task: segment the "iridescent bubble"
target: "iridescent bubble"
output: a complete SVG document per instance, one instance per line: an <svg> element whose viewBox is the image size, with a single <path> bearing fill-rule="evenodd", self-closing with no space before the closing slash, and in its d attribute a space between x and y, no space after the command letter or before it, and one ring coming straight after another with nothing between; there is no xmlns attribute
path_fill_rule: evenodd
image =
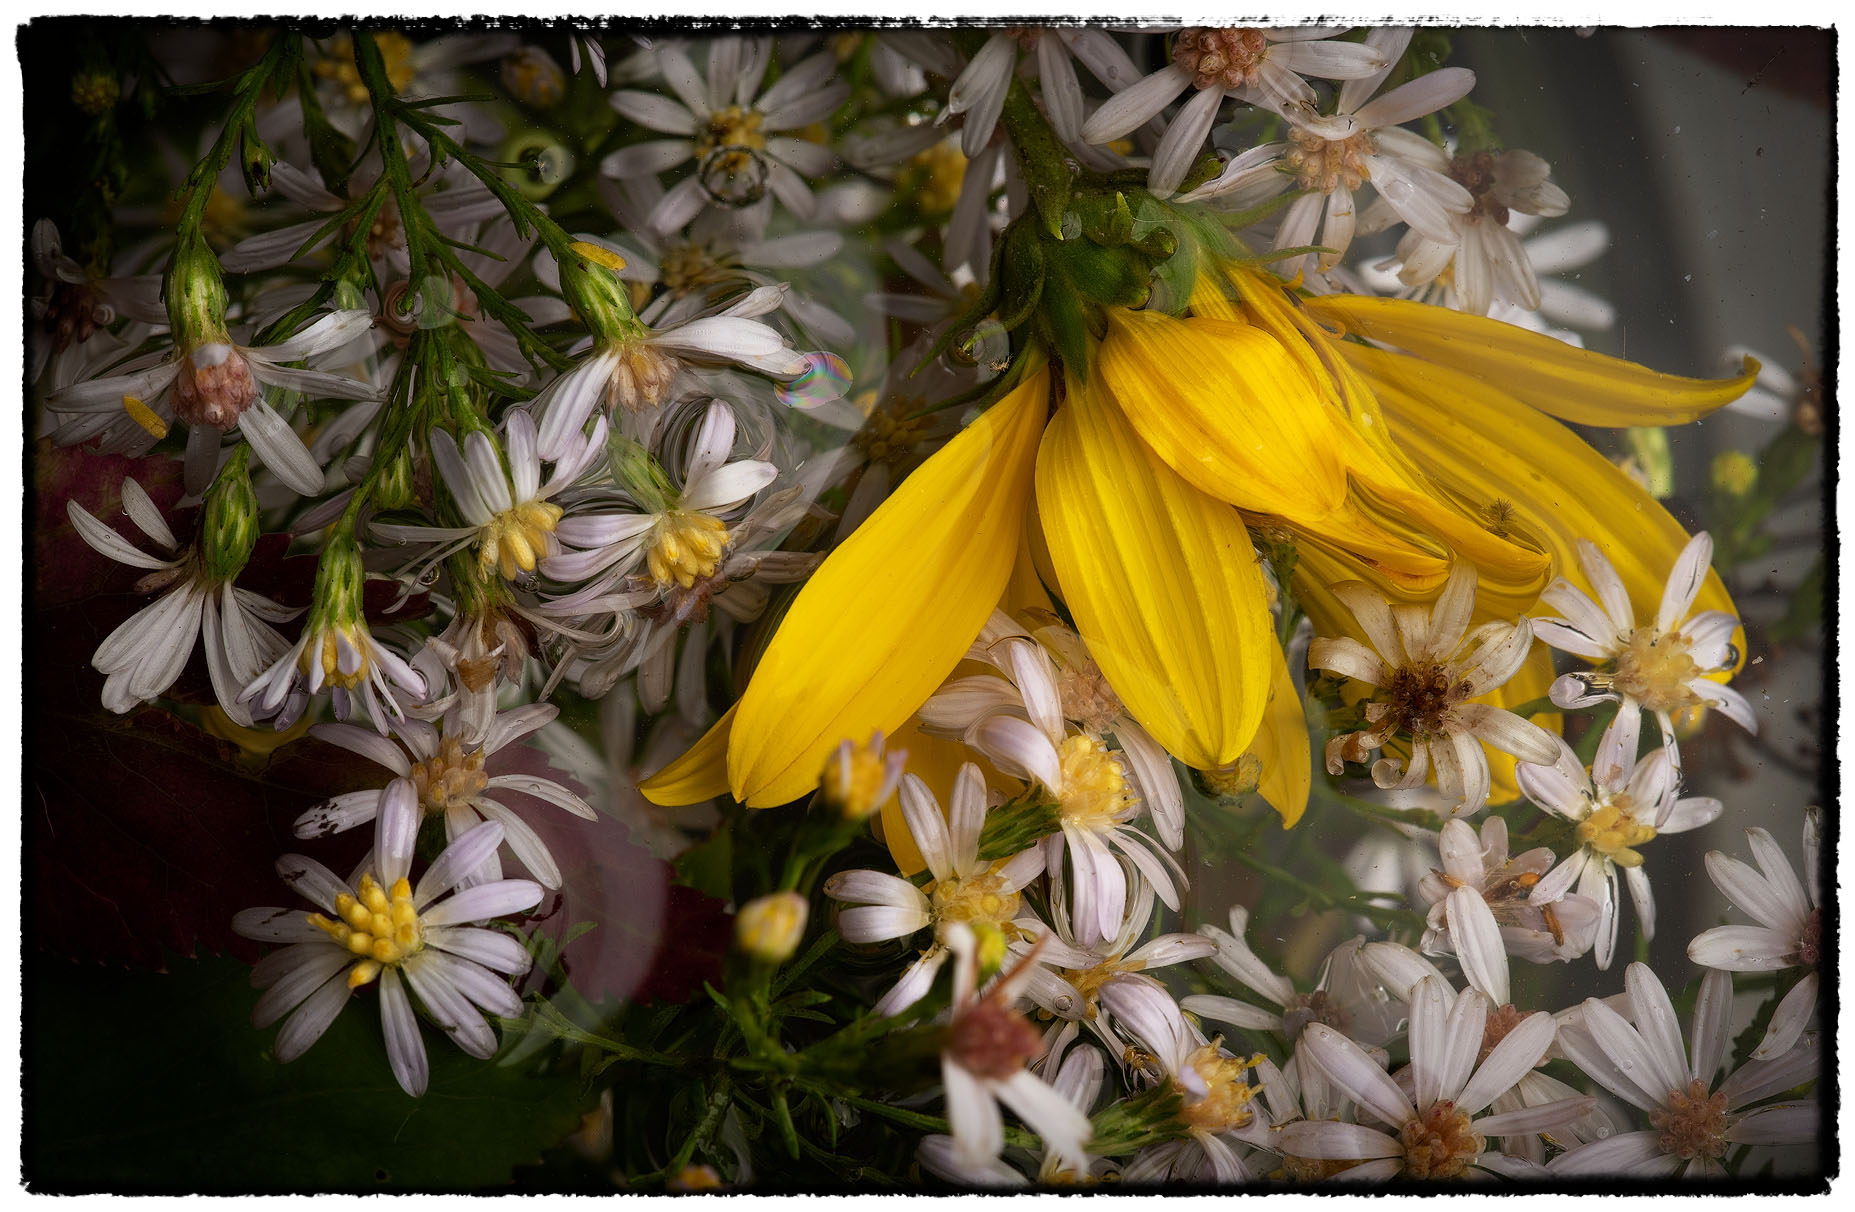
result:
<svg viewBox="0 0 1855 1212"><path fill-rule="evenodd" d="M829 352L818 351L805 354L807 368L794 378L777 386L776 395L779 401L786 406L802 410L812 409L841 398L847 393L851 382L850 369L843 359Z"/></svg>

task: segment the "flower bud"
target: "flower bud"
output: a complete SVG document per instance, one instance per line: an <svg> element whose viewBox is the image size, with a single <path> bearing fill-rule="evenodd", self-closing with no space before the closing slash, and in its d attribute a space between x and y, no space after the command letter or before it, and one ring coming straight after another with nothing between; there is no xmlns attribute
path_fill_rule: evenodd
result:
<svg viewBox="0 0 1855 1212"><path fill-rule="evenodd" d="M846 740L827 758L820 783L820 793L824 802L837 810L843 819L854 822L867 820L882 808L895 793L906 757L905 750L885 755L883 735L878 731L863 745Z"/></svg>
<svg viewBox="0 0 1855 1212"><path fill-rule="evenodd" d="M565 96L566 76L558 63L539 46L524 45L504 58L501 63L500 74L503 85L514 98L532 109L548 109L558 104Z"/></svg>
<svg viewBox="0 0 1855 1212"><path fill-rule="evenodd" d="M614 480L628 492L643 510L652 513L662 513L669 510L677 495L666 474L656 460L643 445L625 435L615 426L608 431L607 446L608 463Z"/></svg>
<svg viewBox="0 0 1855 1212"><path fill-rule="evenodd" d="M1713 487L1724 495L1734 498L1744 497L1753 491L1758 481L1758 468L1756 462L1744 452L1739 450L1724 450L1715 456L1710 467L1710 477Z"/></svg>
<svg viewBox="0 0 1855 1212"><path fill-rule="evenodd" d="M171 328L178 347L189 348L205 344L229 342L224 318L227 299L219 262L199 231L182 231L165 278L163 290Z"/></svg>
<svg viewBox="0 0 1855 1212"><path fill-rule="evenodd" d="M103 70L86 70L73 75L71 86L71 102L78 110L89 117L97 117L115 106L120 98L120 83L114 74Z"/></svg>
<svg viewBox="0 0 1855 1212"><path fill-rule="evenodd" d="M558 259L560 286L563 296L590 331L596 344L610 344L642 336L645 330L634 315L627 287L615 272L625 264L617 255L596 245L581 242L570 245L570 255Z"/></svg>
<svg viewBox="0 0 1855 1212"><path fill-rule="evenodd" d="M234 457L223 469L208 492L204 504L201 534L201 548L207 571L219 582L234 580L247 563L259 532L258 507L245 457Z"/></svg>
<svg viewBox="0 0 1855 1212"><path fill-rule="evenodd" d="M740 909L735 920L736 946L750 958L768 964L781 964L792 956L803 937L808 918L809 906L806 898L797 892L785 891L764 896L749 902Z"/></svg>

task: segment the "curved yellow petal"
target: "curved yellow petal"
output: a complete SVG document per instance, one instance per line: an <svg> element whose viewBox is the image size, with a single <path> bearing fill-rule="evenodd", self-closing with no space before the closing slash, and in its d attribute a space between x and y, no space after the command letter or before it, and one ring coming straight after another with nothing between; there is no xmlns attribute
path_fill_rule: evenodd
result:
<svg viewBox="0 0 1855 1212"><path fill-rule="evenodd" d="M1086 386L1070 379L1068 400L1051 421L1037 459L1037 503L1058 586L1090 651L1131 715L1169 752L1192 766L1207 768L1229 764L1246 751L1261 720L1268 694L1267 650L1275 646L1267 610L1267 591L1251 541L1236 511L1196 490L1143 444L1119 408L1107 401L1098 374Z"/></svg>
<svg viewBox="0 0 1855 1212"><path fill-rule="evenodd" d="M664 806L678 806L700 802L729 793L726 759L736 708L731 708L687 751L654 775L640 783L639 791L652 803Z"/></svg>
<svg viewBox="0 0 1855 1212"><path fill-rule="evenodd" d="M1488 525L1517 532L1553 556L1556 573L1582 584L1574 547L1578 538L1591 539L1613 563L1628 590L1639 620L1653 619L1668 576L1689 536L1686 530L1636 482L1569 429L1466 374L1432 366L1417 393L1403 371L1406 358L1353 343L1345 351L1377 392L1397 441L1429 470L1432 477L1488 518ZM1499 617L1535 612L1535 597L1483 583L1478 589L1478 609ZM1694 608L1738 613L1717 574L1710 571ZM1742 654L1746 647L1742 633L1733 641Z"/></svg>
<svg viewBox="0 0 1855 1212"><path fill-rule="evenodd" d="M1262 763L1257 792L1281 816L1284 829L1293 827L1305 812L1311 792L1312 758L1305 708L1280 646L1271 645L1273 665L1268 705L1250 750Z"/></svg>
<svg viewBox="0 0 1855 1212"><path fill-rule="evenodd" d="M1695 379L1656 372L1638 364L1581 349L1517 326L1406 300L1349 295L1331 295L1305 300L1309 314L1343 326L1348 332L1402 348L1416 357L1404 372L1414 381L1423 381L1431 364L1451 367L1554 417L1589 426L1666 426L1696 419L1740 397L1752 384L1758 366L1749 358L1741 376L1718 380Z"/></svg>
<svg viewBox="0 0 1855 1212"><path fill-rule="evenodd" d="M918 468L813 574L791 606L741 698L728 754L728 779L736 798L753 808L789 802L816 788L825 755L844 739L894 732L951 672L999 599L1016 557L1037 447L1049 403L1049 371L1040 368Z"/></svg>

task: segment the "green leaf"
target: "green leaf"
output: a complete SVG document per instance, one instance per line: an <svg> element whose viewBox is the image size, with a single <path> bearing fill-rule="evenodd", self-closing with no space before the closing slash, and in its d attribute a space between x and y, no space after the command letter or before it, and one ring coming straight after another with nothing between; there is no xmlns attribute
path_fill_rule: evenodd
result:
<svg viewBox="0 0 1855 1212"><path fill-rule="evenodd" d="M36 1192L223 1193L265 1191L493 1191L508 1186L515 1167L532 1164L579 1125L583 1095L574 1074L543 1075L534 1065L510 1069L466 1056L429 1025L423 1032L430 1060L430 1088L422 1099L401 1092L388 1065L373 989L357 992L322 1038L294 1063L279 1066L269 1055L276 1029L254 1030L248 1018L257 997L245 965L229 960L171 961L168 974L127 972L40 958L28 961L23 1024L25 1121L21 1156L26 1183Z"/></svg>

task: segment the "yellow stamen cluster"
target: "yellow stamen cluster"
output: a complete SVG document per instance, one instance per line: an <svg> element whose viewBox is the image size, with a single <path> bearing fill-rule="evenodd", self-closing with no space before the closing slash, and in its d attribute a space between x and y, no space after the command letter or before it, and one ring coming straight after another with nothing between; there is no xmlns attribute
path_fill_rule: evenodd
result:
<svg viewBox="0 0 1855 1212"><path fill-rule="evenodd" d="M565 75L557 63L537 47L521 47L502 61L500 76L504 87L521 103L536 109L552 108L564 98L566 83Z"/></svg>
<svg viewBox="0 0 1855 1212"><path fill-rule="evenodd" d="M666 249L659 263L659 276L664 285L673 293L681 294L726 280L728 267L705 247L694 243L685 243Z"/></svg>
<svg viewBox="0 0 1855 1212"><path fill-rule="evenodd" d="M706 127L698 129L696 143L697 159L704 164L705 171L719 171L729 174L741 172L750 166L756 153L766 149L766 137L762 132L764 117L759 111L732 105L710 114Z"/></svg>
<svg viewBox="0 0 1855 1212"><path fill-rule="evenodd" d="M998 870L1002 863L995 863L992 869L966 878L950 877L927 886L931 909L937 923L963 922L972 925L989 925L1002 932L1009 927L1021 907L1021 894L1009 888Z"/></svg>
<svg viewBox="0 0 1855 1212"><path fill-rule="evenodd" d="M328 54L315 63L314 71L317 76L334 84L350 104L359 105L369 103L370 95L355 63L353 40L344 34L332 40ZM412 62L413 44L403 35L389 31L375 31L372 36L381 56L386 77L396 93L404 91L414 78L415 70Z"/></svg>
<svg viewBox="0 0 1855 1212"><path fill-rule="evenodd" d="M1083 1017L1088 1020L1094 1020L1098 1015L1100 989L1111 979L1124 973L1141 970L1142 965L1115 960L1110 960L1082 970L1066 969L1060 970L1060 976L1081 994L1084 1000Z"/></svg>
<svg viewBox="0 0 1855 1212"><path fill-rule="evenodd" d="M923 214L939 214L951 211L958 201L966 169L966 158L954 143L941 141L916 154L904 169L901 182L904 192L912 189Z"/></svg>
<svg viewBox="0 0 1855 1212"><path fill-rule="evenodd" d="M893 789L890 784L890 764L885 754L881 736L877 735L865 743L846 742L826 760L820 783L820 793L826 802L836 808L844 819L854 821L866 820L877 812Z"/></svg>
<svg viewBox="0 0 1855 1212"><path fill-rule="evenodd" d="M1182 1110L1183 1119L1192 1128L1213 1133L1221 1133L1241 1128L1251 1122L1254 1114L1249 1105L1259 1087L1251 1087L1245 1075L1263 1060L1260 1054L1246 1060L1218 1054L1218 1039L1200 1048L1188 1057L1187 1063L1205 1083L1208 1093L1203 1097L1186 1104Z"/></svg>
<svg viewBox="0 0 1855 1212"><path fill-rule="evenodd" d="M1064 820L1092 828L1103 828L1120 820L1135 805L1135 796L1118 758L1100 740L1077 734L1066 739L1059 750L1062 786L1059 792L1059 807Z"/></svg>
<svg viewBox="0 0 1855 1212"><path fill-rule="evenodd" d="M354 689L367 679L370 665L364 640L358 628L341 628L325 625L318 637L305 644L298 659L298 670L306 677L319 659L323 680L327 684L349 690ZM352 672L344 672L340 667L341 640L344 636L358 663Z"/></svg>
<svg viewBox="0 0 1855 1212"><path fill-rule="evenodd" d="M729 541L729 534L725 523L710 515L693 511L675 510L658 517L646 556L651 577L658 585L667 587L673 584L689 590L699 578L705 580L716 574Z"/></svg>
<svg viewBox="0 0 1855 1212"><path fill-rule="evenodd" d="M1652 711L1671 712L1700 701L1685 683L1702 672L1690 653L1687 639L1679 634L1663 635L1651 626L1634 630L1618 659L1612 684L1617 691Z"/></svg>
<svg viewBox="0 0 1855 1212"><path fill-rule="evenodd" d="M348 987L356 988L375 979L384 966L396 966L423 949L423 932L408 879L403 877L395 881L390 890L382 888L371 873L363 875L354 895L342 893L335 899L339 921L318 913L307 914L307 920L363 961L349 971Z"/></svg>
<svg viewBox="0 0 1855 1212"><path fill-rule="evenodd" d="M465 752L460 739L445 736L436 755L413 766L410 777L421 804L428 813L442 813L453 807L468 805L487 788L488 777L484 770L486 758L481 748Z"/></svg>
<svg viewBox="0 0 1855 1212"><path fill-rule="evenodd" d="M1332 140L1298 129L1291 129L1289 136L1292 145L1282 159L1300 189L1331 193L1342 186L1353 191L1371 177L1364 159L1376 153L1376 145L1368 133L1360 132L1340 140Z"/></svg>
<svg viewBox="0 0 1855 1212"><path fill-rule="evenodd" d="M1638 867L1644 862L1643 856L1633 848L1654 839L1657 835L1655 828L1638 822L1632 813L1634 805L1628 795L1619 795L1598 804L1586 818L1578 823L1576 832L1578 841L1621 867Z"/></svg>
<svg viewBox="0 0 1855 1212"><path fill-rule="evenodd" d="M1414 1179L1443 1179L1461 1177L1467 1170L1471 1160L1483 1151L1486 1139L1472 1132L1470 1117L1458 1109L1452 1100L1440 1100L1418 1118L1405 1122L1400 1133L1405 1148L1403 1176Z"/></svg>
<svg viewBox="0 0 1855 1212"><path fill-rule="evenodd" d="M808 917L808 902L801 893L786 891L757 898L741 907L735 921L735 938L737 947L750 958L766 963L779 964L792 957L803 937Z"/></svg>
<svg viewBox="0 0 1855 1212"><path fill-rule="evenodd" d="M496 515L480 530L478 560L480 572L486 575L498 568L505 579L514 580L534 572L539 557L546 552L548 540L562 517L563 509L551 503L530 500Z"/></svg>
<svg viewBox="0 0 1855 1212"><path fill-rule="evenodd" d="M916 416L927 405L918 397L892 396L871 410L865 422L851 438L851 445L862 453L868 461L898 467L910 457L914 449L926 436L929 418Z"/></svg>

